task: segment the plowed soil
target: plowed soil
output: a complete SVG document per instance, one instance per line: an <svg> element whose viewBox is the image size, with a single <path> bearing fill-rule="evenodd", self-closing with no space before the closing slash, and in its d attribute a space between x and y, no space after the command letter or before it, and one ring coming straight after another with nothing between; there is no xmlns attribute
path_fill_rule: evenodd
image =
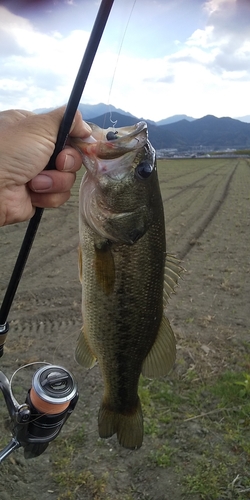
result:
<svg viewBox="0 0 250 500"><path fill-rule="evenodd" d="M78 238L78 191L80 176L75 184L70 201L61 208L45 211L9 316L10 329L1 363L1 369L9 379L15 370L28 363L44 361L65 366L73 373L78 383L80 398L76 408L60 435L39 458L28 460L24 459L22 449L17 450L0 465L0 499L5 500L57 500L62 499L115 500L250 499L250 446L244 445L240 428L246 442L250 442L250 421L236 412L247 403L250 393L245 383L241 401L226 408L218 392L214 391L225 372L237 373L250 373L250 164L248 159L198 159L159 161L158 167L165 212L168 251L182 259L186 273L166 311L177 337L178 349L176 365L169 377L156 383L143 380L140 389L144 412L145 426L144 444L140 450L131 451L120 448L114 437L105 441L98 438L97 415L103 387L98 366L88 371L78 366L74 360L74 350L81 326L81 288L78 278L77 256ZM3 298L27 224L16 224L0 229L0 254L1 270L0 293ZM13 389L19 403L23 403L34 371L40 365L20 369L13 379ZM1 445L2 449L12 437L4 424L8 414L2 397L0 412ZM233 406L236 428L229 418Z"/></svg>

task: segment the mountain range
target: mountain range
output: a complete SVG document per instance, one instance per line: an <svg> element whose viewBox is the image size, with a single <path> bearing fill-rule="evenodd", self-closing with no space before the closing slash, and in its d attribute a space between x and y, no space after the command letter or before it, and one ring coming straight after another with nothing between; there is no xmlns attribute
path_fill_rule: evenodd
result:
<svg viewBox="0 0 250 500"><path fill-rule="evenodd" d="M246 122L249 117L242 117L242 121L228 117L218 118L212 115L208 115L198 119L193 118L186 115L175 115L158 122L146 119L150 141L155 149L164 149L173 148L181 151L198 149L196 150L202 150L237 149L250 149L250 123ZM102 103L96 105L80 104L79 108L85 121L92 121L101 127L106 128L113 126L121 127L132 125L143 119L136 117L130 113ZM39 109L34 112L41 112L48 111L48 109Z"/></svg>
<svg viewBox="0 0 250 500"><path fill-rule="evenodd" d="M228 149L241 149L250 148L250 123L245 123L239 120L226 117L222 118L218 118L212 115L208 115L198 119L193 118L181 115L174 116L156 123L150 120L146 120L148 125L148 131L150 140L155 149L159 149L174 148L181 151L189 149L202 149L209 150ZM88 117L88 110L84 107L87 105L80 105L79 108L85 118L90 121L93 120L99 126L107 128L113 124L119 127L131 125L137 122L141 119L130 114L121 112L112 107L107 106L108 111L98 116L92 117ZM92 111L96 112L100 108L96 108Z"/></svg>

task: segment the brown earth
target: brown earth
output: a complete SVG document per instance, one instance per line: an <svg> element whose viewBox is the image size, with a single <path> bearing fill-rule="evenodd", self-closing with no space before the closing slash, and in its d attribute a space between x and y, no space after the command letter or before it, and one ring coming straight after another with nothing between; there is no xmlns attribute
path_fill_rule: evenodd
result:
<svg viewBox="0 0 250 500"><path fill-rule="evenodd" d="M172 374L157 385L146 380L142 381L141 392L145 421L145 434L143 447L136 451L123 450L117 443L115 437L105 441L98 439L97 416L102 390L102 383L97 365L90 371L84 370L74 362L74 350L81 325L81 289L78 278L77 259L78 234L77 181L70 201L60 209L45 211L9 316L10 328L0 369L10 378L16 369L30 362L46 361L64 366L72 371L78 382L80 398L76 408L60 435L41 456L35 459L25 460L21 449L17 450L0 465L0 499L5 500L57 500L62 499L115 500L250 499L250 477L247 470L250 460L250 452L233 435L233 427L227 426L227 441L224 424L228 417L218 407L218 397L211 397L209 388L226 371L250 371L250 313L249 301L250 293L250 162L244 159L209 159L159 161L159 172L165 211L168 251L182 258L186 273L167 311L177 337L178 351L176 366ZM17 224L0 229L1 292L3 298L25 230L25 224ZM21 369L13 379L14 392L19 402L23 403L35 367ZM11 439L4 423L7 411L2 397L0 411L1 447ZM207 476L200 474L198 486L198 467L201 462L209 469L211 489L202 490ZM216 469L224 459L227 470L220 484ZM244 434L246 441L250 438L250 423L247 417L244 421ZM168 387L169 405L163 399L164 387ZM175 398L182 397L178 406Z"/></svg>

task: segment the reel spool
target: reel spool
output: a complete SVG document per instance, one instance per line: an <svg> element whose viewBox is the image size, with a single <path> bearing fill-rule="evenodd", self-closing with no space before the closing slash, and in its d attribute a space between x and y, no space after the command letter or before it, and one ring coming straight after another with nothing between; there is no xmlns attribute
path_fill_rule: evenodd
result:
<svg viewBox="0 0 250 500"><path fill-rule="evenodd" d="M70 372L59 366L47 366L39 369L33 376L32 385L30 392L30 400L32 404L39 412L53 415L62 412L66 410L77 391L76 385Z"/></svg>

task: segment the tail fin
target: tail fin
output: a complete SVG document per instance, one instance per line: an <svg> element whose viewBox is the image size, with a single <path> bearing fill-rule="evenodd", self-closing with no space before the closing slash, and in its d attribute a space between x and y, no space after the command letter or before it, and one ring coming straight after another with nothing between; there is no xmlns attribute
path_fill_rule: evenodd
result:
<svg viewBox="0 0 250 500"><path fill-rule="evenodd" d="M107 404L102 403L99 412L98 418L99 436L102 438L106 438L110 437L117 432L117 438L120 445L126 448L133 449L140 448L143 441L143 419L140 401L138 397L138 403L134 411L126 414L117 413L107 408Z"/></svg>

